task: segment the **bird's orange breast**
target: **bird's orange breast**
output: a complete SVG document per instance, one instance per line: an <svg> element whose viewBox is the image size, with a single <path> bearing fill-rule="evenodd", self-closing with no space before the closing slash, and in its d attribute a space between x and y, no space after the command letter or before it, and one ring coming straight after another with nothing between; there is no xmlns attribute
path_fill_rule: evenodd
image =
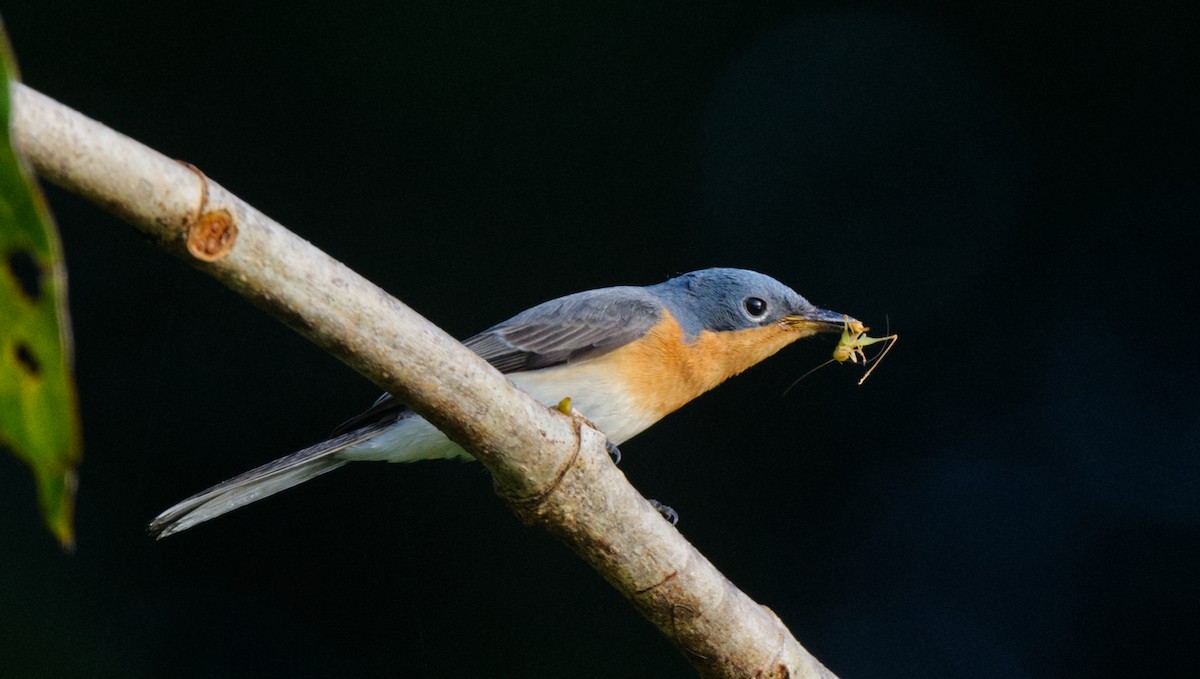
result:
<svg viewBox="0 0 1200 679"><path fill-rule="evenodd" d="M641 338L598 359L620 374L630 396L645 410L661 418L729 378L764 360L792 342L811 333L774 324L746 330L716 332L705 330L688 343L684 331L670 314L666 312L663 319Z"/></svg>

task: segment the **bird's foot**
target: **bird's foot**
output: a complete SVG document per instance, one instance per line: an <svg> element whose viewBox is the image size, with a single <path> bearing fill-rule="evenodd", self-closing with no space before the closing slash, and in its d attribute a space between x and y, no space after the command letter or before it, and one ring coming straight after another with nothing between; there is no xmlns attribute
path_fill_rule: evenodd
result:
<svg viewBox="0 0 1200 679"><path fill-rule="evenodd" d="M666 505L655 499L650 499L648 500L652 507L656 510L668 521L674 526L678 523L679 517L678 513L671 507Z"/></svg>

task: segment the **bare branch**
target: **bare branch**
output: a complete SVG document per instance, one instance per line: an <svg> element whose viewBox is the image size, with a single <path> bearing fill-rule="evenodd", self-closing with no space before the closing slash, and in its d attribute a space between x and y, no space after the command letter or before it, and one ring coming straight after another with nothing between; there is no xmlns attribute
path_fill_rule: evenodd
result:
<svg viewBox="0 0 1200 679"><path fill-rule="evenodd" d="M651 507L609 460L602 435L578 421L546 408L515 388L487 363L399 301L239 199L189 165L168 158L20 84L12 84L14 141L42 176L101 205L126 220L157 243L238 292L403 401L478 458L492 473L498 494L524 522L548 529L590 564L680 648L687 659L704 677L834 677L792 637L776 615L743 594Z"/></svg>

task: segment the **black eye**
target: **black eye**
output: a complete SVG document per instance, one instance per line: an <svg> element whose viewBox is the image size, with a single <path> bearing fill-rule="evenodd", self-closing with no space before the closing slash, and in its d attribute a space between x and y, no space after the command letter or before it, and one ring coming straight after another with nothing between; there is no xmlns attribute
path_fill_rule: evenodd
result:
<svg viewBox="0 0 1200 679"><path fill-rule="evenodd" d="M743 304L746 311L752 318L761 318L766 314L767 308L767 304L763 299L755 297L749 297L744 300Z"/></svg>

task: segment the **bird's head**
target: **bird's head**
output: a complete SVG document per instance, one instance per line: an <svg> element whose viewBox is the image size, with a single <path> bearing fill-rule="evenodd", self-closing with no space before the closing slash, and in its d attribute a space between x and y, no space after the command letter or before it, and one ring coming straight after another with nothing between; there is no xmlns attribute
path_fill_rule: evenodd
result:
<svg viewBox="0 0 1200 679"><path fill-rule="evenodd" d="M665 303L687 334L694 337L703 332L732 332L771 328L786 331L792 340L820 332L840 332L846 323L855 321L846 315L816 307L789 287L770 277L750 270L727 268L709 268L681 275L651 288Z"/></svg>

